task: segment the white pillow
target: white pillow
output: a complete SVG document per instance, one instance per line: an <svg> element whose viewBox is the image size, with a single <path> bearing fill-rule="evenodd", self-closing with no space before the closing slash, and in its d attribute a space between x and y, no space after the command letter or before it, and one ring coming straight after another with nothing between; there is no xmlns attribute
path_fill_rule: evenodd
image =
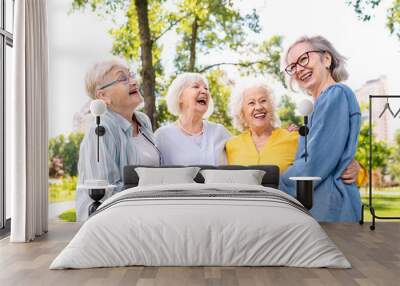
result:
<svg viewBox="0 0 400 286"><path fill-rule="evenodd" d="M229 183L242 184L257 185L261 185L263 177L266 172L261 170L219 170L211 169L209 170L203 170L200 172L204 178L206 183Z"/></svg>
<svg viewBox="0 0 400 286"><path fill-rule="evenodd" d="M139 167L134 169L139 177L139 186L154 185L177 184L191 183L195 183L194 179L200 169L199 167L193 167L171 168L155 168Z"/></svg>

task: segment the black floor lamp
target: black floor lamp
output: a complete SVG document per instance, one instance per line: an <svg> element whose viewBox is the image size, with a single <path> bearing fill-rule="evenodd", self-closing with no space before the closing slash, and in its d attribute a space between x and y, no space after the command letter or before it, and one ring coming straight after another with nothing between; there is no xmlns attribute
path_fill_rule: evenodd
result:
<svg viewBox="0 0 400 286"><path fill-rule="evenodd" d="M116 186L112 185L109 185L107 180L105 180L102 178L91 178L93 179L85 180L84 185L77 186L80 188L87 189L89 197L93 200L93 203L90 205L88 210L89 216L96 211L101 204L100 200L104 197L107 188L112 188ZM99 152L100 146L100 142L99 138L104 135L106 131L104 127L100 125L100 117L107 111L106 104L101 100L93 100L90 105L90 109L91 113L95 116L97 126L95 130L95 133L97 137L97 163L100 163Z"/></svg>
<svg viewBox="0 0 400 286"><path fill-rule="evenodd" d="M313 182L322 179L319 177L301 176L303 177L291 177L288 179L296 181L296 196L297 200L303 204L307 209L311 209L313 205ZM313 103L309 100L305 99L300 101L297 107L298 111L304 118L304 125L299 128L299 134L304 137L304 157L306 163L308 156L307 143L307 136L309 132L308 123L308 116L313 110Z"/></svg>

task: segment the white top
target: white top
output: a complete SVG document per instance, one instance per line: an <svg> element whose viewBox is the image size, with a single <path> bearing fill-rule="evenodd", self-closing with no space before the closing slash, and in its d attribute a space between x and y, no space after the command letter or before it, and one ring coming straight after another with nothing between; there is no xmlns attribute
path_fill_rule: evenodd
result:
<svg viewBox="0 0 400 286"><path fill-rule="evenodd" d="M141 132L136 136L129 138L129 146L132 150L132 152L128 152L128 165L134 165L140 162L140 165L159 166L159 156L158 151L154 145L149 141L145 138ZM133 154L136 156L131 156Z"/></svg>
<svg viewBox="0 0 400 286"><path fill-rule="evenodd" d="M231 136L227 129L223 125L206 121L203 121L203 133L200 135L191 136L183 132L175 123L169 124L158 129L155 133L155 138L156 145L161 154L163 165L222 165L227 163L225 151L225 143Z"/></svg>

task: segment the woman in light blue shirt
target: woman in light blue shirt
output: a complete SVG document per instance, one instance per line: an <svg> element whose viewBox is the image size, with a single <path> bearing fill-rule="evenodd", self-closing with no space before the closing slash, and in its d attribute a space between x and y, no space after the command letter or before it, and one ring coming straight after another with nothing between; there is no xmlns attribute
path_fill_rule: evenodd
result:
<svg viewBox="0 0 400 286"><path fill-rule="evenodd" d="M283 174L280 186L282 190L294 196L296 191L295 183L288 178L294 176L320 176L322 180L315 183L314 201L311 213L318 221L359 221L361 212L361 202L358 187L354 184L346 184L339 178L354 157L357 147L361 118L360 108L354 94L350 88L340 82L347 79L348 75L344 67L345 58L337 52L330 42L321 36L315 37L302 37L289 47L285 57L286 71L290 77L289 83L295 82L303 90L313 97L314 105L314 110L310 116L309 124L310 132L308 138L308 161L304 161L304 137L300 138L299 145L294 164Z"/></svg>
<svg viewBox="0 0 400 286"><path fill-rule="evenodd" d="M101 125L105 127L106 133L100 137L99 162L97 162L97 136L95 132L96 127L95 119L86 133L80 147L78 170L79 175L78 183L83 185L86 180L100 179L107 180L109 184L117 185L113 192L120 192L123 186L122 177L124 165L141 165L160 166L160 157L155 142L151 124L149 118L143 113L135 110L143 101L137 82L126 66L118 61L112 60L95 64L88 72L86 78L86 91L91 98L103 100L107 106L107 111L101 118ZM92 201L88 196L87 190L78 188L76 196L77 221L84 221L88 215L88 208Z"/></svg>
<svg viewBox="0 0 400 286"><path fill-rule="evenodd" d="M177 76L170 86L166 97L168 110L171 113L178 116L177 121L169 124L160 128L155 132L156 144L161 153L163 165L221 165L226 164L225 142L231 135L223 125L207 121L206 118L212 114L213 110L213 102L208 87L206 79L198 73L184 73Z"/></svg>

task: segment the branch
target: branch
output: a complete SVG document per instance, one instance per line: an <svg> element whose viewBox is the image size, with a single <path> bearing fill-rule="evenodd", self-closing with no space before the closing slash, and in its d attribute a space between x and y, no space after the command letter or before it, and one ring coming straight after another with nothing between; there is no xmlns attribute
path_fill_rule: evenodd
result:
<svg viewBox="0 0 400 286"><path fill-rule="evenodd" d="M169 31L181 21L188 16L186 15L184 16L183 16L170 24L164 31L160 32L161 33L157 36L153 38L153 42L156 42L158 40L165 34Z"/></svg>
<svg viewBox="0 0 400 286"><path fill-rule="evenodd" d="M244 67L248 67L252 65L260 63L265 64L267 64L268 63L264 60L259 60L261 61L247 62L225 62L213 64L205 67L198 72L201 73L202 73L208 70L218 66L227 65L240 66Z"/></svg>

